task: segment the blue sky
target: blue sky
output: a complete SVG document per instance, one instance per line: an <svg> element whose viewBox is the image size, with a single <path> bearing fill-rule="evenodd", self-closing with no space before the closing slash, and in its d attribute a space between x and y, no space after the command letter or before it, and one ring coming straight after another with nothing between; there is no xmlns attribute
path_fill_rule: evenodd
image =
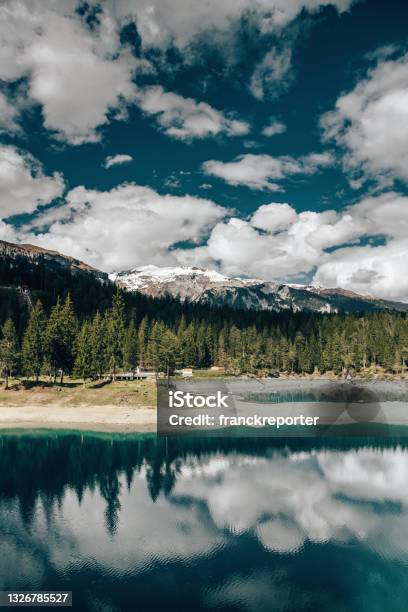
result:
<svg viewBox="0 0 408 612"><path fill-rule="evenodd" d="M0 15L0 239L34 243L70 254L109 272L149 264L207 266L227 274L336 286L408 302L408 280L405 270L408 251L408 64L406 27L408 8L403 0L233 0L201 2L197 0L125 0L79 3L74 0L26 0L1 3Z"/></svg>

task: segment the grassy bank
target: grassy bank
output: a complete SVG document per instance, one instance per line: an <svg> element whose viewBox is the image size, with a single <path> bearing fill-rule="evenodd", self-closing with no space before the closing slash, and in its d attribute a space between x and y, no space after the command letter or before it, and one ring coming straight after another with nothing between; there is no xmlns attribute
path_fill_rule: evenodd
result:
<svg viewBox="0 0 408 612"><path fill-rule="evenodd" d="M31 381L24 381L13 379L9 382L10 388L6 390L0 386L0 406L24 406L28 405L45 406L74 406L88 405L109 406L133 407L156 406L156 389L154 381L117 381L106 384L94 383L88 383L84 386L83 381L79 379L73 379L67 378L62 385L51 385L45 377L36 384Z"/></svg>

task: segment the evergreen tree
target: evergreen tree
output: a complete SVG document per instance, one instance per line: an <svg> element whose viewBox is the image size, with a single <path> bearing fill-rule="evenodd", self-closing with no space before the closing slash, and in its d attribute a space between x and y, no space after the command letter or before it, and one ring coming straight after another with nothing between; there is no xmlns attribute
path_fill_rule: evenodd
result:
<svg viewBox="0 0 408 612"><path fill-rule="evenodd" d="M2 328L2 337L0 341L0 362L5 378L5 388L8 389L9 377L17 364L19 356L18 345L18 340L14 324L11 319L7 319Z"/></svg>
<svg viewBox="0 0 408 612"><path fill-rule="evenodd" d="M96 368L95 357L93 349L92 323L85 321L82 325L76 340L76 349L75 351L76 355L74 369L74 373L79 377L84 379L84 387L87 379L93 379L96 375Z"/></svg>
<svg viewBox="0 0 408 612"><path fill-rule="evenodd" d="M107 338L106 346L108 363L113 380L115 380L117 369L123 364L123 348L125 336L125 309L123 295L118 289L113 298L112 307L107 314L106 322Z"/></svg>
<svg viewBox="0 0 408 612"><path fill-rule="evenodd" d="M69 294L62 306L58 298L55 305L51 310L46 330L46 337L47 353L53 381L55 382L58 370L60 374L60 385L63 381L64 372L71 373L74 363L75 340L77 331L77 322Z"/></svg>
<svg viewBox="0 0 408 612"><path fill-rule="evenodd" d="M179 363L179 344L177 336L170 330L168 329L164 331L159 349L160 370L162 370L166 375L168 380L170 375L174 373L174 369Z"/></svg>
<svg viewBox="0 0 408 612"><path fill-rule="evenodd" d="M138 343L139 357L139 361L143 366L147 358L147 349L149 333L149 323L148 318L146 315L142 320L139 327L138 334Z"/></svg>
<svg viewBox="0 0 408 612"><path fill-rule="evenodd" d="M154 370L156 374L156 379L161 370L162 362L162 345L165 329L163 323L156 321L153 325L151 331L148 342L146 354L147 359L149 364Z"/></svg>
<svg viewBox="0 0 408 612"><path fill-rule="evenodd" d="M92 351L95 374L100 379L104 374L107 368L107 352L106 348L107 338L105 320L100 314L98 310L92 321L91 334Z"/></svg>
<svg viewBox="0 0 408 612"><path fill-rule="evenodd" d="M46 320L42 303L38 300L31 311L29 320L23 337L22 350L22 355L23 369L26 375L35 377L37 383L42 369L44 364L46 353L46 339L45 335L46 329Z"/></svg>
<svg viewBox="0 0 408 612"><path fill-rule="evenodd" d="M123 357L124 367L128 370L134 372L138 364L138 334L135 323L132 319L125 333L125 337L123 349Z"/></svg>

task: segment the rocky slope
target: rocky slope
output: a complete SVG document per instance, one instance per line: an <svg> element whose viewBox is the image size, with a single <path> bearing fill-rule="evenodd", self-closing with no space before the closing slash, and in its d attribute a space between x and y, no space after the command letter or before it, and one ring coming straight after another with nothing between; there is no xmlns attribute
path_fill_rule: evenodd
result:
<svg viewBox="0 0 408 612"><path fill-rule="evenodd" d="M26 261L30 264L37 265L42 264L52 270L64 269L68 271L72 274L78 274L87 273L91 274L104 284L109 282L108 274L92 267L87 264L72 257L61 254L57 251L53 251L29 244L15 244L0 240L0 259L3 261L7 260L11 264L15 261Z"/></svg>

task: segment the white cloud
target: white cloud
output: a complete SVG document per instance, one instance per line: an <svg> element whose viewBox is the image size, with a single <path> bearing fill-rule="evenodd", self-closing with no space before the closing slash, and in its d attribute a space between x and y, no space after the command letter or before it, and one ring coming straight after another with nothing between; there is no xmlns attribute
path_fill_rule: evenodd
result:
<svg viewBox="0 0 408 612"><path fill-rule="evenodd" d="M106 12L101 15L101 23L95 32L85 27L75 12L76 2L64 1L57 3L47 0L43 2L23 0L19 2L6 1L0 5L0 78L11 82L23 77L28 77L28 95L42 107L45 127L53 131L55 135L73 144L79 144L98 140L97 128L108 121L108 112L119 107L131 99L134 93L132 77L138 63L126 49L120 49L117 25Z"/></svg>
<svg viewBox="0 0 408 612"><path fill-rule="evenodd" d="M167 92L160 86L152 86L139 92L138 99L141 108L145 113L156 116L157 121L168 136L178 139L204 138L221 134L232 136L240 136L249 133L249 124L228 116L215 109L206 103L183 97L174 93Z"/></svg>
<svg viewBox="0 0 408 612"><path fill-rule="evenodd" d="M279 230L288 229L297 219L297 213L288 203L272 203L270 204L261 206L256 210L251 219L252 225L256 228L270 232L274 232Z"/></svg>
<svg viewBox="0 0 408 612"><path fill-rule="evenodd" d="M227 275L236 276L246 275L252 277L273 280L286 280L309 272L320 263L324 249L335 244L340 244L354 237L357 233L350 218L343 219L333 211L318 213L308 211L299 214L287 204L274 203L260 207L249 220L234 218L217 223L211 233L205 246L190 250L180 250L175 253L181 261L189 264L204 265L211 267L218 265L221 271Z"/></svg>
<svg viewBox="0 0 408 612"><path fill-rule="evenodd" d="M331 153L323 153L317 154L313 153L296 159L290 156L273 157L265 154L261 155L249 154L239 156L231 162L224 162L216 160L209 160L203 164L203 171L207 174L217 177L232 185L244 185L252 189L276 191L283 191L282 187L278 182L288 177L298 175L310 175L316 173L319 169L332 165L334 161Z"/></svg>
<svg viewBox="0 0 408 612"><path fill-rule="evenodd" d="M356 231L361 235L385 237L384 243L361 246L347 246L324 256L315 275L315 281L329 287L341 286L362 293L367 293L389 299L408 301L408 278L406 272L406 263L408 259L408 198L391 193L374 198L366 198L350 209Z"/></svg>
<svg viewBox="0 0 408 612"><path fill-rule="evenodd" d="M161 196L150 188L127 184L105 192L78 187L67 193L65 205L55 209L51 209L23 229L24 239L48 248L55 249L78 258L107 271L119 270L149 263L160 265L167 265L178 262L169 249L179 241L199 241L219 219L224 217L226 210L208 200L188 196L180 197L167 195ZM35 236L33 231L43 230Z"/></svg>
<svg viewBox="0 0 408 612"><path fill-rule="evenodd" d="M148 62L137 60L120 41L120 28L131 21L135 21L142 38L143 48L177 46L183 49L201 35L211 36L211 43L223 48L227 46L228 32L236 33L236 25L245 14L257 23L261 35L279 31L297 17L303 9L314 13L327 4L334 6L340 11L347 10L353 0L227 0L221 3L216 0L192 3L186 0L107 0L97 5L101 9L91 28L79 14L77 0L4 0L0 5L0 78L10 83L16 83L21 79L27 79L27 93L30 101L40 105L45 126L55 137L74 145L98 141L101 137L100 128L108 123L114 115L119 120L127 116L124 110L128 104L135 104L137 91L134 80L138 72L153 69ZM159 122L168 134L177 138L202 137L219 133L242 134L248 131L246 124L223 115L206 104L172 96L159 88L141 95L146 112L157 113ZM278 86L290 63L290 49L279 52L271 50L254 70L250 87L260 99L270 87ZM8 110L8 125L13 126L14 119ZM158 105L158 110L149 111L149 105ZM155 96L161 98L159 102L150 99Z"/></svg>
<svg viewBox="0 0 408 612"><path fill-rule="evenodd" d="M408 258L408 242L405 238L391 241L383 246L375 246L351 247L340 249L329 256L326 262L320 265L315 275L314 280L324 286L331 287L345 287L354 291L388 299L408 301L408 283L406 279L406 270Z"/></svg>
<svg viewBox="0 0 408 612"><path fill-rule="evenodd" d="M135 18L144 46L165 47L172 43L181 48L186 46L199 35L209 31L214 38L218 31L226 32L245 14L250 16L257 21L260 30L263 34L278 31L287 25L297 17L303 9L312 13L319 11L321 7L330 5L336 7L339 12L346 11L352 4L353 0L225 0L221 2L217 0L209 0L193 3L189 0L110 0L109 4L117 17L122 20Z"/></svg>
<svg viewBox="0 0 408 612"><path fill-rule="evenodd" d="M18 151L15 147L1 145L0 150L0 220L13 215L33 212L39 205L51 202L56 198L62 195L64 188L64 182L62 176L55 172L52 177L44 175L42 168L38 161L31 156Z"/></svg>
<svg viewBox="0 0 408 612"><path fill-rule="evenodd" d="M269 98L275 98L282 90L290 85L291 81L291 64L292 52L289 47L283 50L273 49L266 54L262 60L256 67L251 78L249 88L254 97L259 100L263 100L267 94Z"/></svg>
<svg viewBox="0 0 408 612"><path fill-rule="evenodd" d="M286 125L282 122L278 120L273 119L270 123L270 124L264 127L261 133L265 136L270 137L280 134L284 133L286 130Z"/></svg>
<svg viewBox="0 0 408 612"><path fill-rule="evenodd" d="M326 139L334 139L345 151L344 161L347 168L386 182L397 178L408 182L408 53L394 60L380 61L352 91L343 95L337 100L335 110L322 116L322 124Z"/></svg>
<svg viewBox="0 0 408 612"><path fill-rule="evenodd" d="M188 62L198 49L192 44L204 36L223 53L227 61L234 61L234 37L240 20L244 17L252 22L261 36L272 34L281 34L283 29L296 19L303 10L311 14L316 13L324 6L333 6L340 12L348 10L354 0L223 0L207 0L203 2L192 2L188 0L111 0L110 6L119 20L135 20L145 48L154 47L164 49L173 44L184 52L188 49ZM269 50L254 68L248 87L256 98L261 99L267 96L275 96L290 85L292 51L289 43L284 48L280 46Z"/></svg>
<svg viewBox="0 0 408 612"><path fill-rule="evenodd" d="M132 161L133 161L133 157L127 154L117 154L115 155L106 157L105 161L104 162L104 167L108 169L112 167L112 166L121 165L128 163Z"/></svg>
<svg viewBox="0 0 408 612"><path fill-rule="evenodd" d="M20 127L18 124L19 112L15 106L11 104L5 95L0 91L0 132L4 131L7 132L14 132L19 131Z"/></svg>

